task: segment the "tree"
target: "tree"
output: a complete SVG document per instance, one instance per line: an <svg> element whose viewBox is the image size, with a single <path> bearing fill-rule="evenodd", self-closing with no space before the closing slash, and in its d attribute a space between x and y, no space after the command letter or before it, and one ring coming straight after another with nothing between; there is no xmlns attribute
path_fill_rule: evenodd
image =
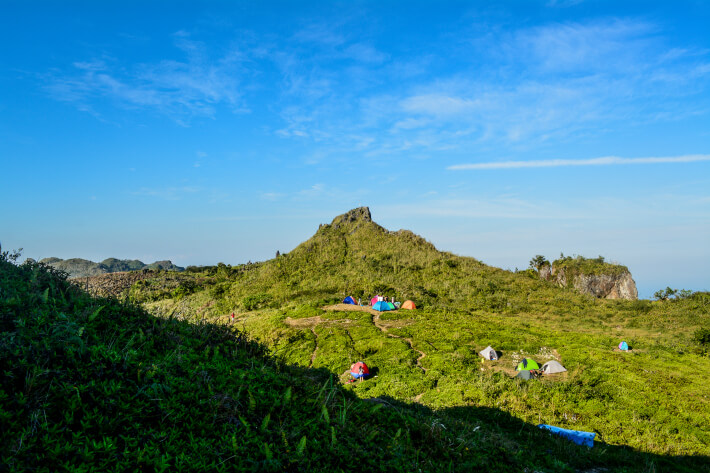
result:
<svg viewBox="0 0 710 473"><path fill-rule="evenodd" d="M667 289L662 289L655 292L653 297L660 301L665 301L676 295L678 291L677 289L673 289L669 287L665 288Z"/></svg>
<svg viewBox="0 0 710 473"><path fill-rule="evenodd" d="M530 267L534 269L539 272L541 267L545 265L550 265L550 263L544 256L540 255L536 255L533 259L531 259L529 263Z"/></svg>

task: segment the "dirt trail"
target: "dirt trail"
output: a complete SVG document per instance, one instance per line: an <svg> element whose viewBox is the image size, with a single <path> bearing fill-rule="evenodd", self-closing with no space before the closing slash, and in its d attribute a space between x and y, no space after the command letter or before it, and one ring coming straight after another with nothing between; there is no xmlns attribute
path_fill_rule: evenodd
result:
<svg viewBox="0 0 710 473"><path fill-rule="evenodd" d="M427 369L421 365L420 361L427 356L423 351L413 348L413 342L411 338L402 337L389 333L389 327L385 324L381 322L380 317L380 312L376 311L373 311L373 322L375 326L383 332L386 336L403 340L407 342L411 350L418 352L420 355L416 361L416 365L426 374Z"/></svg>
<svg viewBox="0 0 710 473"><path fill-rule="evenodd" d="M312 326L310 330L313 334L315 338L315 348L312 354L310 359L309 366L307 367L311 368L316 357L316 356L318 349L318 336Z"/></svg>
<svg viewBox="0 0 710 473"><path fill-rule="evenodd" d="M288 316L284 321L287 325L298 328L311 328L322 323L322 318L319 316L315 316L313 317L293 319Z"/></svg>

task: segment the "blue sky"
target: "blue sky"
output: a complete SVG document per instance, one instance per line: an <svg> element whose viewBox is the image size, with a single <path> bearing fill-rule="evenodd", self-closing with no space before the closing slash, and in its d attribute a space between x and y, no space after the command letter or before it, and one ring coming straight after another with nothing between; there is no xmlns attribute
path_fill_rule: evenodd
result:
<svg viewBox="0 0 710 473"><path fill-rule="evenodd" d="M535 254L602 256L629 266L643 298L664 287L710 290L710 19L710 7L704 2L519 1L501 2L341 2L50 2L1 0L0 11L0 158L4 176L0 188L0 240L4 250L24 247L24 257L171 259L179 265L247 262L272 258L276 250L289 251L336 215L363 204L370 207L375 221L390 229L409 228L443 249L507 269L524 268Z"/></svg>

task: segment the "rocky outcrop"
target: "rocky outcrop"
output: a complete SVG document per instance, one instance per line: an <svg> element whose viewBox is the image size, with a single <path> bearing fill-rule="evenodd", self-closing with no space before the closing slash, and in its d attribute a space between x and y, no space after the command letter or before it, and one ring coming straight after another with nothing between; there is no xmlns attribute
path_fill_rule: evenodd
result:
<svg viewBox="0 0 710 473"><path fill-rule="evenodd" d="M598 298L638 300L638 292L635 283L630 272L626 272L619 274L575 274L568 278L567 272L564 268L556 272L553 265L550 272L550 279L554 280L559 286L565 287L570 286L581 293L591 295Z"/></svg>
<svg viewBox="0 0 710 473"><path fill-rule="evenodd" d="M346 213L338 216L333 220L332 225L339 223L350 223L360 221L368 222L372 222L371 215L370 211L368 207L358 207L360 208L353 209Z"/></svg>
<svg viewBox="0 0 710 473"><path fill-rule="evenodd" d="M631 274L625 266L614 264L604 263L602 259L587 259L579 257L573 259L569 257L555 261L552 265L544 265L539 268L539 278L555 282L559 286L572 288L581 293L591 295L598 298L638 300L638 292Z"/></svg>

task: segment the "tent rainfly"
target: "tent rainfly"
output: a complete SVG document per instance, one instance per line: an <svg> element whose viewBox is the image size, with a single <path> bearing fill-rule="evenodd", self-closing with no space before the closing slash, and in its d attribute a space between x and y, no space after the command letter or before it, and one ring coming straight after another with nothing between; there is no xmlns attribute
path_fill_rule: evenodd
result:
<svg viewBox="0 0 710 473"><path fill-rule="evenodd" d="M498 357L496 352L490 345L483 350L479 353L484 359L493 361L498 360Z"/></svg>
<svg viewBox="0 0 710 473"><path fill-rule="evenodd" d="M416 309L416 305L410 300L406 300L401 306L402 309L406 309L411 310Z"/></svg>
<svg viewBox="0 0 710 473"><path fill-rule="evenodd" d="M536 370L540 369L539 365L533 360L528 358L524 358L518 365L516 369L517 371L532 370Z"/></svg>
<svg viewBox="0 0 710 473"><path fill-rule="evenodd" d="M546 374L551 374L563 372L568 371L560 363L554 360L552 360L542 365L542 371Z"/></svg>
<svg viewBox="0 0 710 473"><path fill-rule="evenodd" d="M372 308L377 311L387 311L394 310L394 305L390 303L384 301L380 301L375 303Z"/></svg>

